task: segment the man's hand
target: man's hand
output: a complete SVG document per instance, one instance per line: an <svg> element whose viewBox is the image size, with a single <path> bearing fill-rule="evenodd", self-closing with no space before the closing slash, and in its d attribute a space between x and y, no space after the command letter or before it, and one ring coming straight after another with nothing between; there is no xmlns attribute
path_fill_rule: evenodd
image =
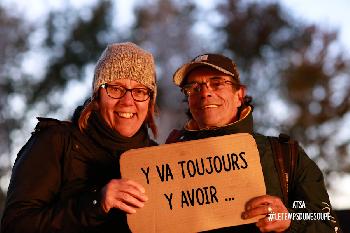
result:
<svg viewBox="0 0 350 233"><path fill-rule="evenodd" d="M288 211L279 197L267 195L256 197L247 202L245 208L245 212L242 213L242 218L247 219L252 218L258 216L266 216L257 221L256 225L261 232L269 232L273 231L276 232L280 232L284 231L289 228L290 224L291 224L291 220L287 219L277 220L268 218L269 214L274 213L274 214L283 213L288 213Z"/></svg>
<svg viewBox="0 0 350 233"><path fill-rule="evenodd" d="M148 200L147 196L145 194L145 189L141 185L134 181L125 179L114 179L106 184L102 190L102 198L101 202L103 210L108 213L111 208L116 208L120 209L129 214L136 213L136 208L140 208L144 206L144 202Z"/></svg>

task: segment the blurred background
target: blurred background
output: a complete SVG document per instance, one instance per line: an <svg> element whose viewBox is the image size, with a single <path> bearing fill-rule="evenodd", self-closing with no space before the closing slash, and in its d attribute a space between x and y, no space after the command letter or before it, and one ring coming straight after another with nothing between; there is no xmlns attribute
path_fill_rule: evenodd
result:
<svg viewBox="0 0 350 233"><path fill-rule="evenodd" d="M19 150L30 137L39 116L57 118L63 120L70 118L76 106L80 105L90 95L94 65L108 43L131 41L152 52L156 60L159 91L158 100L159 114L158 123L160 135L157 141L162 144L172 128L181 128L186 120L184 99L178 88L172 84L172 75L179 66L198 54L208 52L222 53L234 59L238 65L243 83L248 86L248 95L253 95L255 130L264 134L276 136L281 132L289 134L300 142L308 154L319 166L324 174L333 207L342 215L350 208L350 82L350 3L346 0L279 0L205 0L109 0L0 0L0 217L2 210L13 163Z"/></svg>

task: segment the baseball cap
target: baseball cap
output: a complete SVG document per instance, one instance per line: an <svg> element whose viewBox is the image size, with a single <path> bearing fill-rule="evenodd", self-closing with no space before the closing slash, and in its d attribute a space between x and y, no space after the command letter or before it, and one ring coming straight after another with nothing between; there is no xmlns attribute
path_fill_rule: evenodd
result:
<svg viewBox="0 0 350 233"><path fill-rule="evenodd" d="M183 65L175 72L173 76L173 80L176 85L181 87L184 83L183 83L186 77L190 71L197 67L202 66L209 66L213 68L231 76L239 82L240 82L239 75L236 65L231 59L225 56L218 54L203 54L196 57L188 63L187 63Z"/></svg>

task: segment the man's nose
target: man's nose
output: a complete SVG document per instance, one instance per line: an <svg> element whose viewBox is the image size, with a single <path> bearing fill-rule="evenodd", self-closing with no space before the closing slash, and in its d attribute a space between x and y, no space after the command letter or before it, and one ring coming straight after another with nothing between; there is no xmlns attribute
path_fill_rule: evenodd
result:
<svg viewBox="0 0 350 233"><path fill-rule="evenodd" d="M202 84L201 82L200 91L201 96L211 96L213 90L209 84L208 82L203 82Z"/></svg>

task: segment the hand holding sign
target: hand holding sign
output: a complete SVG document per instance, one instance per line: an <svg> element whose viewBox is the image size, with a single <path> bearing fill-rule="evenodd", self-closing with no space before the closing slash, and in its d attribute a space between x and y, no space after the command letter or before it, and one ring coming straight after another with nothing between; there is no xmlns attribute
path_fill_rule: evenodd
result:
<svg viewBox="0 0 350 233"><path fill-rule="evenodd" d="M129 178L141 184L146 188L149 199L143 208L139 209L136 214L128 215L128 223L131 230L136 233L143 232L196 232L224 227L257 222L260 217L244 220L240 217L245 204L249 199L266 194L266 192L259 155L255 141L250 134L237 134L225 136L158 146L141 149L131 150L123 154L120 161L122 177Z"/></svg>
<svg viewBox="0 0 350 233"><path fill-rule="evenodd" d="M257 197L253 198L246 203L246 209L244 213L243 212L243 217L246 219L261 215L266 215L266 217L259 220L256 225L261 232L283 232L288 229L291 223L291 219L284 219L276 221L276 219L271 219L268 215L272 213L276 213L280 214L282 213L287 214L288 210L282 201L279 197L267 195Z"/></svg>
<svg viewBox="0 0 350 233"><path fill-rule="evenodd" d="M145 194L145 190L143 186L134 181L125 179L113 179L108 183L106 184L102 190L102 197L101 202L103 210L108 213L111 208L116 208L120 209L129 214L136 213L135 207L140 208L144 206L144 202L148 200L148 198Z"/></svg>

